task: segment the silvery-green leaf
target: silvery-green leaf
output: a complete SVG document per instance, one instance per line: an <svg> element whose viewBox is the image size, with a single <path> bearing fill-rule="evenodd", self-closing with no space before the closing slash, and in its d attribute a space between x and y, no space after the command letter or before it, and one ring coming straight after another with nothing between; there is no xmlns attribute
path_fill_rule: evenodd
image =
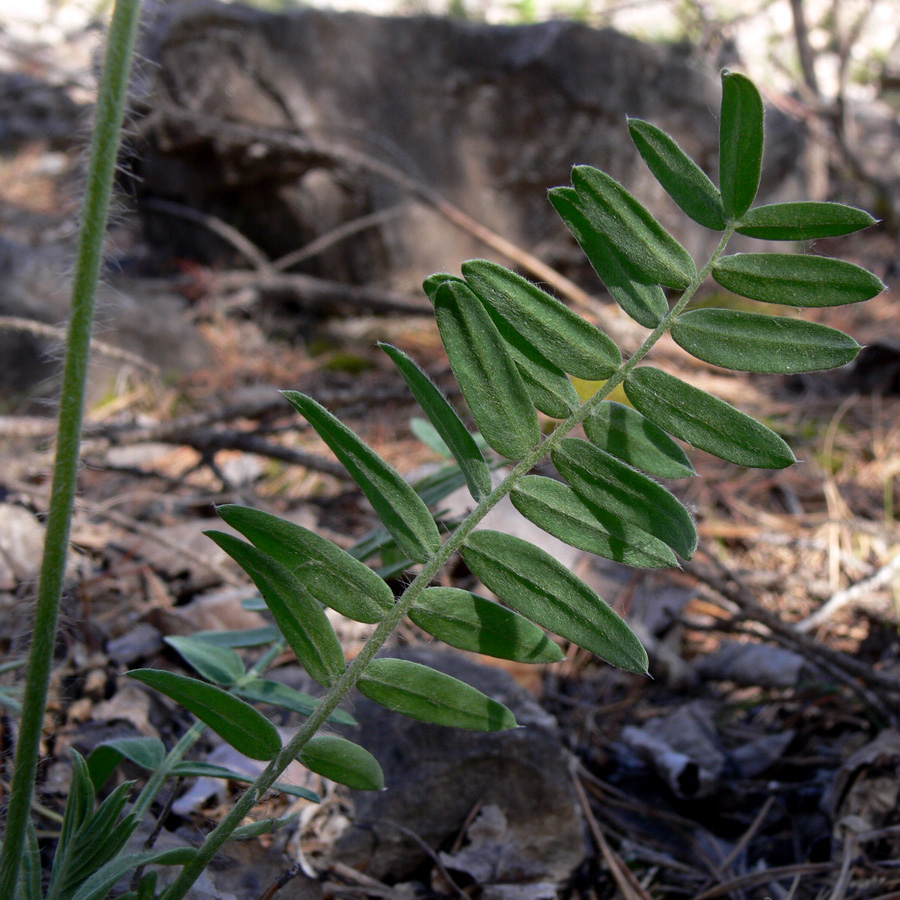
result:
<svg viewBox="0 0 900 900"><path fill-rule="evenodd" d="M281 750L281 741L275 726L250 705L220 688L193 678L162 670L138 669L129 671L128 675L167 695L188 709L239 752L254 759L269 760Z"/></svg>
<svg viewBox="0 0 900 900"><path fill-rule="evenodd" d="M722 231L727 226L721 194L703 170L681 149L673 138L657 126L637 118L628 118L628 126L632 139L651 171L666 191L684 212L698 223L711 230Z"/></svg>
<svg viewBox="0 0 900 900"><path fill-rule="evenodd" d="M376 624L393 605L394 597L389 586L368 567L329 540L304 527L256 509L234 505L227 505L216 508L220 517L250 540L252 544L285 566L316 600L357 621Z"/></svg>
<svg viewBox="0 0 900 900"><path fill-rule="evenodd" d="M625 381L624 388L629 401L640 411L662 428L683 440L718 457L742 466L779 469L791 465L796 461L790 448L775 432L723 401L660 370L647 366L634 370Z"/></svg>
<svg viewBox="0 0 900 900"><path fill-rule="evenodd" d="M467 591L451 587L432 587L425 590L409 612L409 618L422 629L451 646L493 657L529 663L551 663L565 658L563 652L542 630L522 616L490 600Z"/></svg>
<svg viewBox="0 0 900 900"><path fill-rule="evenodd" d="M515 717L508 708L458 679L417 663L392 658L375 658L358 680L357 687L368 698L392 710L413 718L435 724L481 731L499 731L517 727Z"/></svg>
<svg viewBox="0 0 900 900"><path fill-rule="evenodd" d="M190 636L169 636L164 641L174 648L194 670L209 680L221 685L227 686L232 684L245 674L246 669L240 656L232 649L215 645Z"/></svg>
<svg viewBox="0 0 900 900"><path fill-rule="evenodd" d="M526 279L495 263L484 260L470 260L462 264L463 275L475 294L512 326L520 335L554 366L580 378L598 380L609 377L621 363L621 355L615 343L605 334L562 303Z"/></svg>
<svg viewBox="0 0 900 900"><path fill-rule="evenodd" d="M384 460L327 410L311 398L296 391L285 391L284 396L307 420L329 446L367 497L381 520L407 555L417 562L424 562L439 549L441 542L437 527L427 508L409 484Z"/></svg>
<svg viewBox="0 0 900 900"><path fill-rule="evenodd" d="M253 777L229 768L201 761L183 761L176 764L172 770L172 775L179 777L202 777L226 779L240 783L248 784L254 781ZM282 782L275 782L272 786L272 790L277 790L292 796L301 797L316 803L321 802L319 796L314 792L302 787Z"/></svg>
<svg viewBox="0 0 900 900"><path fill-rule="evenodd" d="M308 769L331 780L358 790L378 791L384 789L384 775L379 763L372 754L353 742L334 735L317 735L312 737L300 752L298 758Z"/></svg>
<svg viewBox="0 0 900 900"><path fill-rule="evenodd" d="M843 260L800 254L743 253L724 257L717 261L712 270L713 277L720 285L733 292L759 301L799 307L828 307L865 301L882 292L886 286L871 272Z"/></svg>
<svg viewBox="0 0 900 900"><path fill-rule="evenodd" d="M741 371L765 373L798 373L837 367L852 361L861 348L855 340L842 332L817 323L786 317L709 308L696 310L682 314L671 330L672 337L682 348L696 357L712 364Z"/></svg>
<svg viewBox="0 0 900 900"><path fill-rule="evenodd" d="M878 223L867 211L839 203L812 201L800 201L771 204L749 209L741 218L736 230L746 236L766 240L801 241L850 234Z"/></svg>
<svg viewBox="0 0 900 900"><path fill-rule="evenodd" d="M669 310L668 300L658 282L647 279L637 272L590 221L582 210L577 192L571 187L552 188L548 193L550 201L575 238L609 293L624 311L642 326L652 329L656 327Z"/></svg>
<svg viewBox="0 0 900 900"><path fill-rule="evenodd" d="M571 487L554 479L540 476L525 476L510 493L511 501L517 510L536 525L569 545L630 566L645 568L678 567L677 557L668 546L646 532L623 522L616 524L619 534L613 535L601 522L591 507L582 500Z"/></svg>
<svg viewBox="0 0 900 900"><path fill-rule="evenodd" d="M308 673L321 684L330 685L344 671L345 662L341 645L322 607L290 570L263 551L228 534L211 531L205 533L242 567L260 591L284 638Z"/></svg>
<svg viewBox="0 0 900 900"><path fill-rule="evenodd" d="M720 126L720 186L725 215L733 220L741 218L752 205L759 187L764 141L764 110L762 100L754 84L743 75L723 70L722 77L722 96Z"/></svg>
<svg viewBox="0 0 900 900"><path fill-rule="evenodd" d="M645 531L667 544L685 559L691 559L697 544L697 532L689 512L666 488L610 454L587 442L576 438L565 438L550 455L554 464L573 489L593 510L600 521L614 534L625 537L624 525L632 526Z"/></svg>
<svg viewBox="0 0 900 900"><path fill-rule="evenodd" d="M220 647L241 648L256 647L271 643L281 637L280 633L276 626L263 626L258 628L220 631L215 630L196 632L192 635L193 639ZM268 609L263 599L258 597L260 603L256 607L257 611Z"/></svg>
<svg viewBox="0 0 900 900"><path fill-rule="evenodd" d="M435 311L441 338L465 399L485 440L500 454L512 460L520 460L540 441L540 429L537 416L518 370L508 352L504 341L483 304L467 285L445 281L436 292Z"/></svg>
<svg viewBox="0 0 900 900"><path fill-rule="evenodd" d="M465 281L460 277L444 273L436 273L427 277L423 284L423 289L433 304L438 287L446 281L454 281L461 284Z"/></svg>
<svg viewBox="0 0 900 900"><path fill-rule="evenodd" d="M254 678L234 688L233 692L247 700L279 706L306 716L310 716L320 702L316 698L282 683L262 678ZM349 714L341 710L336 710L329 716L329 721L344 725L357 725L355 719Z"/></svg>
<svg viewBox="0 0 900 900"><path fill-rule="evenodd" d="M645 279L678 289L685 289L697 274L696 267L690 255L663 227L642 204L621 185L605 173L588 166L576 166L572 173L572 180L579 197L580 207L587 217Z"/></svg>
<svg viewBox="0 0 900 900"><path fill-rule="evenodd" d="M100 790L106 783L121 759L126 758L145 769L152 771L162 764L165 757L165 747L158 738L145 738L124 738L107 740L97 745L91 752L87 761L90 777L95 789Z"/></svg>
<svg viewBox="0 0 900 900"><path fill-rule="evenodd" d="M676 479L695 476L696 472L689 459L680 446L667 434L634 409L619 403L608 401L603 403L584 422L584 430L589 440L601 449L621 459L630 465L656 477Z"/></svg>
<svg viewBox="0 0 900 900"><path fill-rule="evenodd" d="M451 452L464 474L470 491L477 503L490 493L492 488L490 471L474 438L467 429L449 402L421 368L403 352L390 344L378 344L393 360L417 401Z"/></svg>
<svg viewBox="0 0 900 900"><path fill-rule="evenodd" d="M629 671L641 674L646 673L648 660L643 646L625 622L589 587L549 554L529 543L508 534L480 529L470 535L461 551L464 560L475 575L504 602L534 622L592 652L611 663Z"/></svg>

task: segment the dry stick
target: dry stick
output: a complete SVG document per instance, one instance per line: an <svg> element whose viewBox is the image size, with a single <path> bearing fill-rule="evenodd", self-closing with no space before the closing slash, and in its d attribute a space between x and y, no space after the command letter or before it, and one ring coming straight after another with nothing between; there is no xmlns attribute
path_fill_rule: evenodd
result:
<svg viewBox="0 0 900 900"><path fill-rule="evenodd" d="M710 888L695 896L692 900L711 900L747 888L778 881L794 876L823 874L833 871L836 867L835 863L805 863L776 867L765 870L744 875Z"/></svg>

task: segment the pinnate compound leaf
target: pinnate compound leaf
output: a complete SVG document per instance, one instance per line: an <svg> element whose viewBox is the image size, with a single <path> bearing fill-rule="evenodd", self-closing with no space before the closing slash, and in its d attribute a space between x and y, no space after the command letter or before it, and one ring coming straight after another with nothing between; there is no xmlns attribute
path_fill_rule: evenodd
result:
<svg viewBox="0 0 900 900"><path fill-rule="evenodd" d="M623 404L609 401L601 404L594 413L584 421L584 430L589 440L598 447L636 468L656 477L676 479L695 476L696 472L685 452L669 435L635 410Z"/></svg>
<svg viewBox="0 0 900 900"><path fill-rule="evenodd" d="M88 757L87 764L90 777L95 789L99 791L106 783L117 765L125 758L149 771L153 771L161 765L165 757L165 747L158 738L124 738L105 741L94 748Z"/></svg>
<svg viewBox="0 0 900 900"><path fill-rule="evenodd" d="M367 497L378 515L406 555L417 562L426 562L441 546L439 531L429 511L410 485L385 461L333 415L310 397L295 391L285 391L284 396L308 421L332 450Z"/></svg>
<svg viewBox="0 0 900 900"><path fill-rule="evenodd" d="M510 493L511 502L519 512L543 530L572 546L627 565L644 568L663 568L676 567L678 563L676 556L668 546L645 531L621 521L617 523L617 534L611 534L598 518L592 507L585 503L571 487L554 479L540 476L525 476Z"/></svg>
<svg viewBox="0 0 900 900"><path fill-rule="evenodd" d="M634 370L625 381L624 388L629 401L641 412L662 428L683 440L720 458L741 466L778 469L791 465L796 461L790 448L780 436L766 426L734 408L729 404L660 370L647 366Z"/></svg>
<svg viewBox="0 0 900 900"><path fill-rule="evenodd" d="M197 777L218 778L248 784L254 782L254 776L222 766L201 761L192 760L179 762L172 769L172 775L180 777ZM272 786L272 790L277 790L289 795L304 798L316 803L321 802L321 798L314 792L300 786L282 782L275 782Z"/></svg>
<svg viewBox="0 0 900 900"><path fill-rule="evenodd" d="M279 706L308 717L319 704L319 700L282 683L262 678L254 678L234 688L233 692L247 700ZM356 720L349 714L341 710L335 710L328 718L332 723L346 725L357 725Z"/></svg>
<svg viewBox="0 0 900 900"><path fill-rule="evenodd" d="M586 584L546 552L523 540L501 532L479 530L470 535L461 551L464 560L475 575L504 602L534 622L590 651L614 665L639 674L647 673L648 659L643 646L625 622Z"/></svg>
<svg viewBox="0 0 900 900"><path fill-rule="evenodd" d="M281 741L275 726L250 705L220 688L193 678L162 670L138 669L129 671L128 675L175 700L189 710L239 752L254 759L269 760L281 750Z"/></svg>
<svg viewBox="0 0 900 900"><path fill-rule="evenodd" d="M212 531L204 532L243 568L260 591L284 638L308 673L321 684L330 685L344 671L345 661L341 644L321 606L297 578L283 565L263 551L228 534Z"/></svg>
<svg viewBox="0 0 900 900"><path fill-rule="evenodd" d="M512 460L519 460L537 444L540 438L539 422L518 369L509 354L504 341L483 304L468 286L451 281L442 283L436 292L435 311L441 338L465 399L485 440L500 454Z"/></svg>
<svg viewBox="0 0 900 900"><path fill-rule="evenodd" d="M470 260L462 264L462 271L467 283L479 298L502 317L530 344L557 368L581 378L599 380L609 377L621 363L621 355L616 345L609 337L558 300L526 279L498 264L484 260Z"/></svg>
<svg viewBox="0 0 900 900"><path fill-rule="evenodd" d="M576 166L572 173L572 181L579 198L581 208L589 220L638 271L645 279L677 289L685 289L697 274L696 267L690 255L663 227L642 204L621 185L604 172L588 166Z"/></svg>
<svg viewBox="0 0 900 900"><path fill-rule="evenodd" d="M393 360L417 401L463 471L470 491L474 499L479 502L490 493L492 488L490 470L475 440L448 401L427 375L409 356L390 344L379 343L380 348Z"/></svg>
<svg viewBox="0 0 900 900"><path fill-rule="evenodd" d="M686 214L701 225L715 231L722 231L727 226L721 194L703 170L681 149L673 138L657 126L637 118L629 118L628 125L632 139L641 155L653 174L671 197Z"/></svg>
<svg viewBox="0 0 900 900"><path fill-rule="evenodd" d="M164 641L174 648L194 670L209 680L221 685L228 686L232 684L245 674L246 669L240 656L231 648L223 647L189 636L169 636Z"/></svg>
<svg viewBox="0 0 900 900"><path fill-rule="evenodd" d="M877 276L858 266L840 259L797 254L745 253L723 257L715 264L712 271L713 277L720 285L733 292L758 301L801 307L829 307L865 301L882 292L886 287Z"/></svg>
<svg viewBox="0 0 900 900"><path fill-rule="evenodd" d="M422 665L408 661L388 658L376 658L369 665L356 684L360 692L370 699L392 710L413 718L435 724L481 731L499 731L518 727L514 715L508 708L458 679Z"/></svg>
<svg viewBox="0 0 900 900"><path fill-rule="evenodd" d="M549 663L564 659L562 651L542 630L524 617L491 600L465 590L449 587L433 587L425 590L409 612L409 618L423 630L451 646L497 658L529 663Z"/></svg>
<svg viewBox="0 0 900 900"><path fill-rule="evenodd" d="M837 367L852 361L861 348L855 340L842 332L817 323L792 318L720 309L699 309L682 314L670 331L676 343L692 355L709 363L731 369L750 372L781 374L806 372Z"/></svg>
<svg viewBox="0 0 900 900"><path fill-rule="evenodd" d="M602 234L591 223L581 208L578 193L571 187L552 188L548 194L550 201L573 235L611 296L628 315L644 327L655 328L669 310L668 301L658 282L650 280L638 273Z"/></svg>
<svg viewBox="0 0 900 900"><path fill-rule="evenodd" d="M742 235L765 240L799 241L846 235L878 223L867 211L839 203L812 201L800 201L771 204L749 209L741 218L736 230Z"/></svg>
<svg viewBox="0 0 900 900"><path fill-rule="evenodd" d="M316 735L310 739L300 752L298 758L308 769L331 780L357 790L378 791L385 787L383 771L375 757L359 745L340 737L331 735Z"/></svg>
<svg viewBox="0 0 900 900"><path fill-rule="evenodd" d="M759 187L764 143L764 110L762 100L754 84L743 75L723 70L722 77L722 96L720 126L720 185L725 215L731 219L740 219L752 205Z"/></svg>
<svg viewBox="0 0 900 900"><path fill-rule="evenodd" d="M611 533L624 537L623 523L643 530L662 541L688 561L696 549L698 538L695 526L689 512L666 488L610 454L583 440L566 437L552 453L551 457L558 470L579 496L594 509L596 515L609 529Z"/></svg>
<svg viewBox="0 0 900 900"><path fill-rule="evenodd" d="M367 623L377 623L394 604L393 593L386 583L368 567L331 541L304 527L251 507L225 505L216 509L221 518L247 538L252 544L287 568L315 599L354 620Z"/></svg>

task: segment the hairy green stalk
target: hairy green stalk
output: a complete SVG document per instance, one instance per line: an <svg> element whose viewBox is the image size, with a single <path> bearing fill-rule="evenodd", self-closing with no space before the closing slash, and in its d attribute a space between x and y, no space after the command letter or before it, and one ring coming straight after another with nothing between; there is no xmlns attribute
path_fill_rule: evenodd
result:
<svg viewBox="0 0 900 900"><path fill-rule="evenodd" d="M729 225L709 260L686 289L680 299L632 357L618 369L596 394L587 401L516 465L502 482L466 517L425 565L394 606L386 613L361 651L331 688L321 703L291 740L247 789L226 817L207 837L194 860L184 867L178 877L162 895L162 900L181 900L231 834L319 729L355 684L397 626L452 555L461 548L477 524L569 433L587 417L622 382L667 331L679 313L686 307L721 255L734 232L734 225Z"/></svg>
<svg viewBox="0 0 900 900"><path fill-rule="evenodd" d="M56 457L46 536L16 758L2 851L0 855L0 897L12 897L17 883L38 760L41 735L56 638L77 477L92 326L104 242L139 15L140 0L117 0L112 18L98 100L90 154L74 278L71 315L61 394Z"/></svg>

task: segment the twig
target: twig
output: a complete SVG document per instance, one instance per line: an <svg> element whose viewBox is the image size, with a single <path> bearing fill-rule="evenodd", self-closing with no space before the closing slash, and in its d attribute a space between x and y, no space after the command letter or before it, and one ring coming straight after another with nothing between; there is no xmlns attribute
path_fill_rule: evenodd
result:
<svg viewBox="0 0 900 900"><path fill-rule="evenodd" d="M302 873L302 863L296 862L280 875L260 897L259 900L271 900L279 890Z"/></svg>
<svg viewBox="0 0 900 900"><path fill-rule="evenodd" d="M712 900L739 890L788 878L793 876L822 874L830 872L836 868L835 864L830 863L804 863L770 868L762 871L746 874L710 888L695 896L692 900Z"/></svg>

